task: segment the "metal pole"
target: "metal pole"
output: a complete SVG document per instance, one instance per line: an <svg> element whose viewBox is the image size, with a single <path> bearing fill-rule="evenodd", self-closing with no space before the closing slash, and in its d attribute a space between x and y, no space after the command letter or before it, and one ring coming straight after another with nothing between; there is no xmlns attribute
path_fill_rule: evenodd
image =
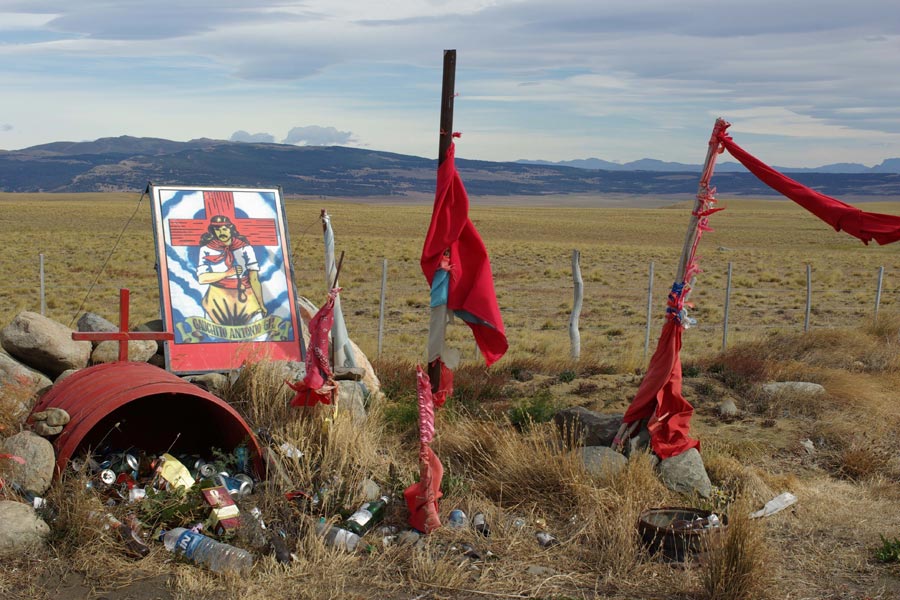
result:
<svg viewBox="0 0 900 600"><path fill-rule="evenodd" d="M380 359L382 353L384 325L384 319L387 276L387 260L385 257L383 260L382 276L380 300L378 334L377 355Z"/></svg>
<svg viewBox="0 0 900 600"><path fill-rule="evenodd" d="M649 351L651 326L652 310L652 303L653 285L655 264L652 260L649 264L648 288L647 297L646 326L644 348L644 360L647 359Z"/></svg>
<svg viewBox="0 0 900 600"><path fill-rule="evenodd" d="M724 308L723 325L722 352L724 352L727 346L728 326L730 303L730 298L732 283L732 274L733 262L728 262L727 277Z"/></svg>
<svg viewBox="0 0 900 600"><path fill-rule="evenodd" d="M807 264L806 267L807 291L806 300L806 307L804 325L804 332L808 332L810 325L811 303L811 265Z"/></svg>
<svg viewBox="0 0 900 600"><path fill-rule="evenodd" d="M574 360L580 359L580 339L579 322L583 299L583 280L580 267L580 250L574 249L572 253L572 272L574 288L574 296L573 307L569 322L569 332L571 344L571 355Z"/></svg>
<svg viewBox="0 0 900 600"><path fill-rule="evenodd" d="M883 286L884 266L879 267L874 311L874 321L878 322L877 321L881 298Z"/></svg>
<svg viewBox="0 0 900 600"><path fill-rule="evenodd" d="M45 317L46 314L45 282L44 263L44 254L40 252L39 257L39 264L40 286L40 314Z"/></svg>

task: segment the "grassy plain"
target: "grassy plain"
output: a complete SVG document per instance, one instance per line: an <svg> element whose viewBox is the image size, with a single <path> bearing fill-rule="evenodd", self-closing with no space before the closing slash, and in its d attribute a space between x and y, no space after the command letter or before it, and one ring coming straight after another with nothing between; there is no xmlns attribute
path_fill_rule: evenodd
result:
<svg viewBox="0 0 900 600"><path fill-rule="evenodd" d="M310 533L313 521L286 508L276 487L256 499L271 525L287 530L300 560L285 568L262 558L249 578L220 577L172 560L157 544L149 557L137 564L124 560L112 542L83 521L88 499L79 480L52 490L50 498L65 508L50 552L8 559L0 576L0 596L31 598L385 598L430 600L476 598L883 599L900 597L899 565L879 563L874 557L882 538L900 537L900 464L894 443L900 433L895 392L900 381L900 276L892 247L868 247L829 228L789 202L721 198L724 206L700 244L702 269L693 298L700 325L684 334L685 396L697 409L691 425L717 493L712 500L684 497L663 488L647 460L632 461L624 473L610 479L589 476L544 420L561 406L578 405L602 412L622 412L634 394L642 375L649 262L655 263L651 352L688 222L691 199L642 199L642 208L622 207L622 199L544 198L540 207L511 199L474 199L471 214L490 252L510 353L488 371L475 362L472 340L461 325L450 329L466 359L456 376L456 394L438 415L435 449L445 468L442 518L453 508L485 513L492 526L491 538L444 527L418 548L384 546L377 536L369 554L346 555L327 550ZM430 205L288 199L286 203L298 292L319 304L325 296L319 208L331 213L339 251L345 250L343 306L351 335L371 358L376 354L382 259L388 259L387 315L383 356L374 362L386 397L370 405L370 418L362 429L339 419L324 433L320 414L301 414L285 406L287 392L263 364L246 371L254 385L235 384L228 398L252 424L300 447L309 461L285 465L296 487L314 489L336 475L348 484L370 476L395 495L417 478L414 364L422 354L427 323L427 290L417 262ZM132 289L132 326L159 316L149 204L131 196L0 195L0 233L10 251L0 257L13 285L0 288L0 322L23 310L38 310L37 255L45 254L48 317L70 324L86 309L116 321L119 286ZM633 527L641 510L664 505L701 506L729 512L735 526L703 559L674 569L643 554ZM569 359L568 318L572 303L571 252L579 248L586 293L581 320L582 360ZM768 380L806 380L825 385L825 396L763 395L757 385ZM800 498L795 508L760 522L740 518L784 490ZM719 353L727 263L733 263L729 350ZM807 263L812 267L811 332L803 333ZM876 278L878 266L886 267L879 321L873 325ZM539 526L559 538L559 546L541 550L532 537ZM742 412L723 419L717 410L723 399L733 399ZM462 554L464 542L496 557L476 561ZM872 204L864 209L899 214L900 203ZM387 520L403 526L406 511L397 502ZM346 485L344 503L353 506L354 486ZM510 525L514 516L524 517L524 529ZM799 442L809 439L815 447L811 453Z"/></svg>

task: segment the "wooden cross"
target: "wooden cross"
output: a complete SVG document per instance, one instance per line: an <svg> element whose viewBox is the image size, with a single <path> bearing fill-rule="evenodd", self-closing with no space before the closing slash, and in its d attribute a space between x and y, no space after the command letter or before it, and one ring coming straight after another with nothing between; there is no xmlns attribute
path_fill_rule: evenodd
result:
<svg viewBox="0 0 900 600"><path fill-rule="evenodd" d="M228 217L240 234L248 239L250 245L274 246L279 244L274 219L246 218L236 218L233 192L222 192L204 191L203 195L204 203L204 218L198 219L168 219L172 247L198 245L201 235L207 232L209 221L213 216L221 215Z"/></svg>
<svg viewBox="0 0 900 600"><path fill-rule="evenodd" d="M128 361L128 340L174 340L174 334L170 332L128 332L130 290L122 288L120 292L120 320L118 332L72 332L72 339L78 341L105 341L114 340L119 342L119 348L118 361L123 362Z"/></svg>

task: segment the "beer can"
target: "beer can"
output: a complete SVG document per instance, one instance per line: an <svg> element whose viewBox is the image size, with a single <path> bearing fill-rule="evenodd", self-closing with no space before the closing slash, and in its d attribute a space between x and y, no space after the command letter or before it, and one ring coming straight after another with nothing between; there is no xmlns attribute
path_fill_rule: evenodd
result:
<svg viewBox="0 0 900 600"><path fill-rule="evenodd" d="M99 478L101 482L107 486L111 486L115 483L117 478L117 474L112 470L108 468L104 468L100 473Z"/></svg>
<svg viewBox="0 0 900 600"><path fill-rule="evenodd" d="M199 466L199 473L201 478L205 479L210 478L215 476L216 470L214 465L210 463L204 463Z"/></svg>

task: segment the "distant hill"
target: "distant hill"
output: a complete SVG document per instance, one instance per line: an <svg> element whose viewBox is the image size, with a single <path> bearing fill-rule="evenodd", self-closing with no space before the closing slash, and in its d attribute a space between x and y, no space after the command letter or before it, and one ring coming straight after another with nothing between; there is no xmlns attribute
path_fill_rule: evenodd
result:
<svg viewBox="0 0 900 600"><path fill-rule="evenodd" d="M522 164L553 166L567 166L575 168L620 171L642 170L664 172L699 172L702 165L660 161L655 159L646 158L625 163L617 163L595 158L588 158L554 162L539 160L523 160L515 161ZM900 173L900 158L890 158L873 167L868 167L858 163L836 163L810 168L773 166L776 170L786 173L840 173L849 174L872 173ZM746 168L738 162L726 160L719 160L716 165L716 172L747 172Z"/></svg>
<svg viewBox="0 0 900 600"><path fill-rule="evenodd" d="M287 195L317 195L351 197L384 196L430 193L434 192L436 160L365 149L332 146L318 147L236 142L206 139L178 142L162 139L124 136L85 142L56 142L14 151L0 151L0 192L67 192L140 191L149 182L159 184L281 187ZM457 159L457 164L470 195L629 194L695 194L701 166L645 159L624 165L591 159L564 164L540 162L494 162ZM890 159L867 171L854 172L855 165L831 165L820 169L844 168L842 173L807 170L792 175L805 184L832 196L900 196L900 159ZM714 184L729 195L777 195L738 165L725 163L717 166Z"/></svg>

